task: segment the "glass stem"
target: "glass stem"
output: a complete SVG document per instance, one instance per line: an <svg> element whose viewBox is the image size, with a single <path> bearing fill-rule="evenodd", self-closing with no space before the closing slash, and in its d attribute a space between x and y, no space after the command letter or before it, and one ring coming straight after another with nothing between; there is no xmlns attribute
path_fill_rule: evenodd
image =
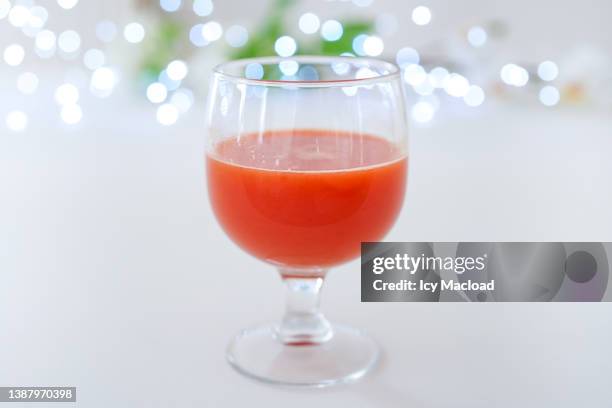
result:
<svg viewBox="0 0 612 408"><path fill-rule="evenodd" d="M277 336L280 341L289 345L311 345L324 343L332 337L332 329L330 324L319 310L320 293L325 273L324 271L316 271L316 273L281 269L280 273L285 285L286 297L286 307L285 314L277 330Z"/></svg>

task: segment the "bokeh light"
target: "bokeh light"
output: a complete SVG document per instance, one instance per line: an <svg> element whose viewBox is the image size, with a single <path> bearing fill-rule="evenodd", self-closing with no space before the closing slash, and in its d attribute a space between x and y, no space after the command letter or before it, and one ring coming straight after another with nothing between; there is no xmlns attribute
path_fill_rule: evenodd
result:
<svg viewBox="0 0 612 408"><path fill-rule="evenodd" d="M70 9L74 8L78 3L79 0L57 0L58 5L62 8L67 10Z"/></svg>
<svg viewBox="0 0 612 408"><path fill-rule="evenodd" d="M283 74L287 76L291 76L295 75L298 71L299 67L299 65L296 61L292 60L284 60L279 63L279 68Z"/></svg>
<svg viewBox="0 0 612 408"><path fill-rule="evenodd" d="M100 67L93 72L91 78L90 85L90 89L93 94L98 97L105 97L109 96L112 92L118 80L117 76L111 68L107 67Z"/></svg>
<svg viewBox="0 0 612 408"><path fill-rule="evenodd" d="M79 50L81 44L81 40L79 35L76 31L72 30L66 30L60 34L57 40L58 47L65 53L71 53L75 52Z"/></svg>
<svg viewBox="0 0 612 408"><path fill-rule="evenodd" d="M57 41L55 33L49 30L41 30L36 36L34 41L35 45L35 53L41 58L50 58L55 54Z"/></svg>
<svg viewBox="0 0 612 408"><path fill-rule="evenodd" d="M37 75L31 72L24 72L18 76L17 81L17 89L22 93L26 95L30 95L35 93L37 89L39 84L39 80Z"/></svg>
<svg viewBox="0 0 612 408"><path fill-rule="evenodd" d="M419 123L425 123L430 121L433 119L435 112L435 108L430 102L426 101L418 101L413 107L411 111L411 115L414 120Z"/></svg>
<svg viewBox="0 0 612 408"><path fill-rule="evenodd" d="M245 68L245 77L248 79L254 79L258 80L263 78L264 74L264 69L262 65L258 63L249 63Z"/></svg>
<svg viewBox="0 0 612 408"><path fill-rule="evenodd" d="M308 12L301 15L298 22L298 26L301 31L306 34L314 34L319 30L320 26L320 21L319 17L315 14L311 12Z"/></svg>
<svg viewBox="0 0 612 408"><path fill-rule="evenodd" d="M203 34L203 30L204 24L196 24L190 29L189 36L190 42L194 45L198 47L203 47L209 44L209 42L204 38Z"/></svg>
<svg viewBox="0 0 612 408"><path fill-rule="evenodd" d="M19 4L12 7L9 12L8 17L9 23L14 26L20 28L24 26L28 22L30 15L29 9L22 5Z"/></svg>
<svg viewBox="0 0 612 408"><path fill-rule="evenodd" d="M104 65L106 61L105 55L103 51L93 48L95 49L90 49L84 54L83 61L84 65L90 70L94 70Z"/></svg>
<svg viewBox="0 0 612 408"><path fill-rule="evenodd" d="M166 100L167 96L167 89L165 85L159 82L154 82L147 87L146 94L148 100L153 103L160 103Z"/></svg>
<svg viewBox="0 0 612 408"><path fill-rule="evenodd" d="M193 10L195 14L201 17L205 17L209 15L213 12L214 8L213 2L210 0L195 0L193 3Z"/></svg>
<svg viewBox="0 0 612 408"><path fill-rule="evenodd" d="M548 85L542 88L539 93L539 98L540 102L546 106L554 106L558 104L560 100L560 92L556 87Z"/></svg>
<svg viewBox="0 0 612 408"><path fill-rule="evenodd" d="M35 44L36 48L45 51L49 51L55 48L56 44L56 34L49 30L43 30L38 33L35 38Z"/></svg>
<svg viewBox="0 0 612 408"><path fill-rule="evenodd" d="M159 123L166 126L174 124L177 120L179 115L179 111L177 107L170 103L166 103L161 105L157 108L156 117Z"/></svg>
<svg viewBox="0 0 612 408"><path fill-rule="evenodd" d="M60 113L61 120L67 124L72 125L76 124L81 121L82 117L82 110L80 106L76 104L69 104L62 106Z"/></svg>
<svg viewBox="0 0 612 408"><path fill-rule="evenodd" d="M78 61L79 51L88 41L91 33L68 30L60 24L69 11L79 4L79 0L54 0L63 10L54 9L60 18L53 15L52 25L47 25L52 7L38 0L0 0L0 20L7 19L7 24L19 28L14 32L33 38L33 46L30 50L25 45L7 43L2 55L5 64L15 67L21 65L32 51L41 58L51 58L59 51L59 57ZM442 89L449 95L463 100L468 107L482 106L487 96L481 86L471 84L467 78L440 66L426 70L416 49L406 46L396 51L395 60L402 69L402 78L420 98L411 111L412 119L421 123L432 121L439 107L431 99L443 95L435 89ZM379 57L387 52L392 59L389 37L397 31L401 16L386 12L372 14L374 29L362 34L347 25L346 31L339 21L332 19L323 21L317 14L307 11L297 15L298 38L283 34L273 42L274 51L281 57L290 58L300 51L296 38L305 39L300 33L319 36L329 42L352 38L352 51L359 56ZM71 125L81 121L83 112L79 104L80 92L87 92L87 86L94 96L104 97L110 95L117 85L122 71L118 67L108 68L110 52L121 51L121 46L107 48L93 42L86 45L100 48L83 48L82 65L77 64L65 69L60 81L50 84L51 90L55 86L54 99L62 106L60 116L63 122ZM157 120L166 126L175 123L182 114L192 108L195 100L193 91L185 87L192 83L184 81L196 73L194 64L190 74L188 62L179 59L170 61L156 79L140 72L139 77L150 83L146 89L146 98L157 105ZM166 19L189 18L194 24L188 31L190 44L201 48L222 38L232 48L244 47L249 42L249 32L244 26L237 24L226 26L211 20L195 24L199 19L190 12L200 17L209 17L215 8L212 0L156 0L153 5L167 12L181 11L181 15L173 17L166 15ZM140 22L117 19L119 26L111 20L101 20L95 26L95 35L102 42L109 43L122 35L128 43L137 44L143 42L148 33ZM284 59L277 65L284 79L318 80L319 72L311 66L301 65L296 60ZM512 62L501 67L500 76L504 84L523 88L530 82L530 71ZM41 94L41 83L45 77L40 73L15 71L17 90L23 95ZM468 28L464 41L473 47L493 46L494 31L488 32L481 23ZM352 72L350 64L343 62L332 63L331 68L336 75L363 78L374 78L378 74L363 65ZM546 60L537 65L537 77L543 81L555 81L559 76L559 67L554 61ZM560 88L545 85L538 93L539 102L547 106L556 106L561 100ZM421 27L432 22L432 10L426 5L416 3L410 15L414 23ZM245 67L245 77L252 79L267 78L263 65L253 63ZM28 116L20 110L15 110L11 129L25 129L28 123ZM472 72L465 62L449 57L448 62L438 62L447 66ZM373 0L340 0L361 7L370 7ZM191 54L175 48L169 56L186 58ZM349 95L355 95L359 87L347 87L342 91ZM69 71L78 73L77 80L64 75ZM346 48L345 42L338 42L336 46ZM535 94L537 88L533 86L528 89ZM266 72L275 76L278 71ZM369 13L363 9L355 13ZM163 63L173 59L164 57ZM336 47L329 44L332 52Z"/></svg>
<svg viewBox="0 0 612 408"><path fill-rule="evenodd" d="M166 69L165 69L159 74L158 79L158 81L162 83L168 90L169 91L173 91L177 89L181 86L182 80L178 80L170 78Z"/></svg>
<svg viewBox="0 0 612 408"><path fill-rule="evenodd" d="M300 80L307 81L314 81L319 80L319 75L318 70L314 67L309 65L305 65L300 68L297 75Z"/></svg>
<svg viewBox="0 0 612 408"><path fill-rule="evenodd" d="M169 78L174 81L181 81L187 76L188 72L188 66L184 61L180 60L174 60L167 65L166 71Z"/></svg>
<svg viewBox="0 0 612 408"><path fill-rule="evenodd" d="M31 27L38 28L42 28L46 23L48 19L48 11L44 7L40 6L35 6L30 9L30 17L27 24Z"/></svg>
<svg viewBox="0 0 612 408"><path fill-rule="evenodd" d="M475 27L470 28L467 34L467 39L470 44L474 47L482 47L486 43L488 36L486 31L482 27L478 26L473 26Z"/></svg>
<svg viewBox="0 0 612 408"><path fill-rule="evenodd" d="M364 42L363 47L365 54L369 56L374 57L381 55L384 49L384 42L380 37L376 36L368 36Z"/></svg>
<svg viewBox="0 0 612 408"><path fill-rule="evenodd" d="M429 24L432 18L431 12L429 8L425 6L419 6L414 8L412 12L412 19L414 23L421 26Z"/></svg>
<svg viewBox="0 0 612 408"><path fill-rule="evenodd" d="M352 0L353 4L357 6L358 7L366 7L370 6L373 2L375 0Z"/></svg>
<svg viewBox="0 0 612 408"><path fill-rule="evenodd" d="M450 75L448 70L443 67L434 67L429 74L429 80L435 88L444 88L448 79Z"/></svg>
<svg viewBox="0 0 612 408"><path fill-rule="evenodd" d="M500 75L503 82L509 85L520 87L525 86L528 82L529 78L529 74L526 69L515 64L505 64L500 71Z"/></svg>
<svg viewBox="0 0 612 408"><path fill-rule="evenodd" d="M297 43L292 37L288 36L282 36L277 39L274 45L275 52L282 57L288 57L294 55L297 50Z"/></svg>
<svg viewBox="0 0 612 408"><path fill-rule="evenodd" d="M43 7L39 6L34 6L29 10L30 14L29 18L27 22L22 28L22 32L26 35L30 37L35 37L38 32L40 32L46 23L48 18L48 14L47 10Z"/></svg>
<svg viewBox="0 0 612 408"><path fill-rule="evenodd" d="M417 86L423 82L427 79L427 75L423 67L417 64L411 64L406 66L404 70L403 77L405 82L413 86Z"/></svg>
<svg viewBox="0 0 612 408"><path fill-rule="evenodd" d="M194 102L194 96L192 91L188 89L183 88L176 90L173 94L170 99L170 103L175 106L176 106L178 110L182 113L186 112L190 109Z"/></svg>
<svg viewBox="0 0 612 408"><path fill-rule="evenodd" d="M399 67L404 67L411 64L418 64L420 61L420 57L418 52L414 49L410 47L404 47L397 51L396 57L396 61Z"/></svg>
<svg viewBox="0 0 612 408"><path fill-rule="evenodd" d="M244 46L248 41L249 37L248 32L246 28L240 25L232 25L226 30L225 37L226 42L232 47L237 48Z"/></svg>
<svg viewBox="0 0 612 408"><path fill-rule="evenodd" d="M355 36L352 42L352 48L356 55L363 56L365 55L364 45L365 41L368 37L368 35L366 34L360 34L356 36Z"/></svg>
<svg viewBox="0 0 612 408"><path fill-rule="evenodd" d="M9 0L0 0L0 20L1 20L7 17L9 13L11 8L11 4Z"/></svg>
<svg viewBox="0 0 612 408"><path fill-rule="evenodd" d="M342 76L347 74L350 70L350 64L349 64L345 62L336 62L331 64L332 69L337 75Z"/></svg>
<svg viewBox="0 0 612 408"><path fill-rule="evenodd" d="M18 110L11 110L7 115L5 121L8 128L13 131L19 132L25 130L28 124L28 117L25 112Z"/></svg>
<svg viewBox="0 0 612 408"><path fill-rule="evenodd" d="M463 100L467 105L472 107L476 107L480 105L484 102L485 98L485 94L482 88L476 85L470 85L468 92L464 95Z"/></svg>
<svg viewBox="0 0 612 408"><path fill-rule="evenodd" d="M180 7L181 5L181 0L160 0L159 2L160 6L164 11L169 12L173 12L177 11Z"/></svg>
<svg viewBox="0 0 612 408"><path fill-rule="evenodd" d="M131 22L125 26L123 33L125 39L130 43L136 44L142 42L145 36L145 30L141 23L135 22Z"/></svg>
<svg viewBox="0 0 612 408"><path fill-rule="evenodd" d="M445 83L444 89L450 96L457 97L464 97L468 92L470 88L469 81L465 77L461 75L456 73L451 73Z"/></svg>
<svg viewBox="0 0 612 408"><path fill-rule="evenodd" d="M537 73L540 78L545 81L552 81L556 79L559 73L558 65L552 61L544 61L538 65Z"/></svg>
<svg viewBox="0 0 612 408"><path fill-rule="evenodd" d="M3 55L4 60L7 65L12 66L16 66L20 65L23 61L25 56L25 51L22 45L16 44L11 44L5 48Z"/></svg>
<svg viewBox="0 0 612 408"><path fill-rule="evenodd" d="M215 21L211 21L206 23L202 27L202 35L205 40L209 42L214 42L221 38L223 34L223 29L220 23Z"/></svg>
<svg viewBox="0 0 612 408"><path fill-rule="evenodd" d="M338 40L342 37L343 33L343 26L339 21L335 20L326 20L321 27L321 35L324 40L332 42Z"/></svg>
<svg viewBox="0 0 612 408"><path fill-rule="evenodd" d="M79 91L77 87L73 84L69 83L66 83L59 86L56 90L54 94L54 98L57 103L61 105L72 105L77 103L79 99Z"/></svg>

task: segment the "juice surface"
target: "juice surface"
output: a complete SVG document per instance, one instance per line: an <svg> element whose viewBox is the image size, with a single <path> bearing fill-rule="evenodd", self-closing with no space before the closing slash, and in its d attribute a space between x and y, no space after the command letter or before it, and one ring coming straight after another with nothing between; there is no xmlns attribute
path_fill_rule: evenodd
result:
<svg viewBox="0 0 612 408"><path fill-rule="evenodd" d="M303 268L325 268L345 262L359 255L360 242L380 240L393 224L401 208L406 187L407 158L396 146L382 138L371 135L296 129L245 135L218 142L207 156L207 172L209 193L213 209L222 227L239 246L256 257L275 264Z"/></svg>

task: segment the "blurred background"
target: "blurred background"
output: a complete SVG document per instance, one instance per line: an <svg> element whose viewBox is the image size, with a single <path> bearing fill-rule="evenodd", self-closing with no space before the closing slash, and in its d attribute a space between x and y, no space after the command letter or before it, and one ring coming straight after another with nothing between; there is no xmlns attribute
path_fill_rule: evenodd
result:
<svg viewBox="0 0 612 408"><path fill-rule="evenodd" d="M610 0L496 0L104 0L0 0L0 385L77 385L80 407L237 406L262 401L276 407L353 406L425 407L608 406L612 335L611 307L605 304L361 304L357 261L340 267L328 276L322 304L330 320L368 329L386 352L379 370L357 386L319 392L277 390L244 380L225 363L223 352L229 338L245 326L278 318L282 307L281 283L270 266L250 257L231 243L214 220L206 195L203 159L205 130L204 107L211 67L228 59L263 55L332 54L368 55L400 64L409 100L407 115L410 119L410 174L405 205L388 241L612 241L612 33ZM298 77L301 71L278 74Z"/></svg>
<svg viewBox="0 0 612 408"><path fill-rule="evenodd" d="M3 89L0 111L4 130L15 132L27 130L29 124L43 122L62 129L83 128L103 111L112 111L121 105L141 111L142 120L171 126L193 111L204 99L211 67L224 60L277 54L288 57L300 54L363 55L387 59L401 66L412 103L409 113L416 124L431 124L450 115L483 115L487 105L496 102L538 108L612 111L612 35L606 18L612 11L609 2L505 1L466 1L462 2L371 0L280 0L258 1L230 0L143 0L95 2L84 0L0 0L0 50L2 54L0 85ZM285 76L299 76L300 72L285 72Z"/></svg>

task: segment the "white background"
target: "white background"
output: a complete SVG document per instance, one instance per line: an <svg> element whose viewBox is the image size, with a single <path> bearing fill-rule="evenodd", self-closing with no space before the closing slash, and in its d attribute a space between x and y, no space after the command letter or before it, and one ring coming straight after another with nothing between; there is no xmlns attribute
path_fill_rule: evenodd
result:
<svg viewBox="0 0 612 408"><path fill-rule="evenodd" d="M324 292L324 308L332 320L367 329L381 344L385 354L378 371L357 385L327 390L284 390L258 384L239 376L223 361L225 343L241 328L280 317L282 305L281 285L273 269L242 253L222 234L211 213L204 188L202 123L196 118L165 129L148 122L125 123L117 129L102 112L76 132L56 132L34 125L25 135L2 134L0 150L0 219L2 244L0 286L0 383L8 385L77 385L79 407L237 406L247 404L302 407L347 405L362 406L474 407L608 406L609 375L612 369L610 305L606 304L361 304L359 300L359 269L355 262L333 271ZM404 210L388 240L544 240L610 240L612 196L610 152L610 118L596 115L491 107L486 119L450 120L428 129L415 129L412 136L409 187Z"/></svg>
<svg viewBox="0 0 612 408"><path fill-rule="evenodd" d="M322 303L330 319L368 330L381 344L385 355L377 371L356 385L324 390L277 389L242 378L223 361L226 341L241 328L280 317L282 306L282 288L274 270L238 250L216 225L207 200L203 164L203 124L201 103L175 126L164 128L155 123L152 107L121 95L111 101L92 102L79 126L63 127L50 100L27 100L32 119L26 133L13 133L0 126L0 385L30 386L61 385L78 387L78 407L227 407L254 405L305 407L609 407L609 375L612 371L612 307L608 304L360 304L359 299L359 271L356 261L337 269L328 277ZM474 114L443 115L428 127L412 127L409 186L404 209L388 239L404 241L612 241L612 117L609 111L561 107L549 109L535 105L488 102ZM572 45L588 43L610 48L608 2L433 2L434 17L449 23L425 28L428 38L444 37L449 28L471 23L478 15L507 17L524 25L502 52L532 60L559 55ZM240 10L237 20L247 21L263 7L257 2L232 2L217 7L223 19ZM14 92L2 90L0 111L6 112L18 98ZM406 24L406 36L418 47L421 33ZM331 14L344 5L310 2ZM80 24L86 25L98 18L89 5ZM379 6L392 11L395 2L379 0ZM454 8L437 16L436 7Z"/></svg>

